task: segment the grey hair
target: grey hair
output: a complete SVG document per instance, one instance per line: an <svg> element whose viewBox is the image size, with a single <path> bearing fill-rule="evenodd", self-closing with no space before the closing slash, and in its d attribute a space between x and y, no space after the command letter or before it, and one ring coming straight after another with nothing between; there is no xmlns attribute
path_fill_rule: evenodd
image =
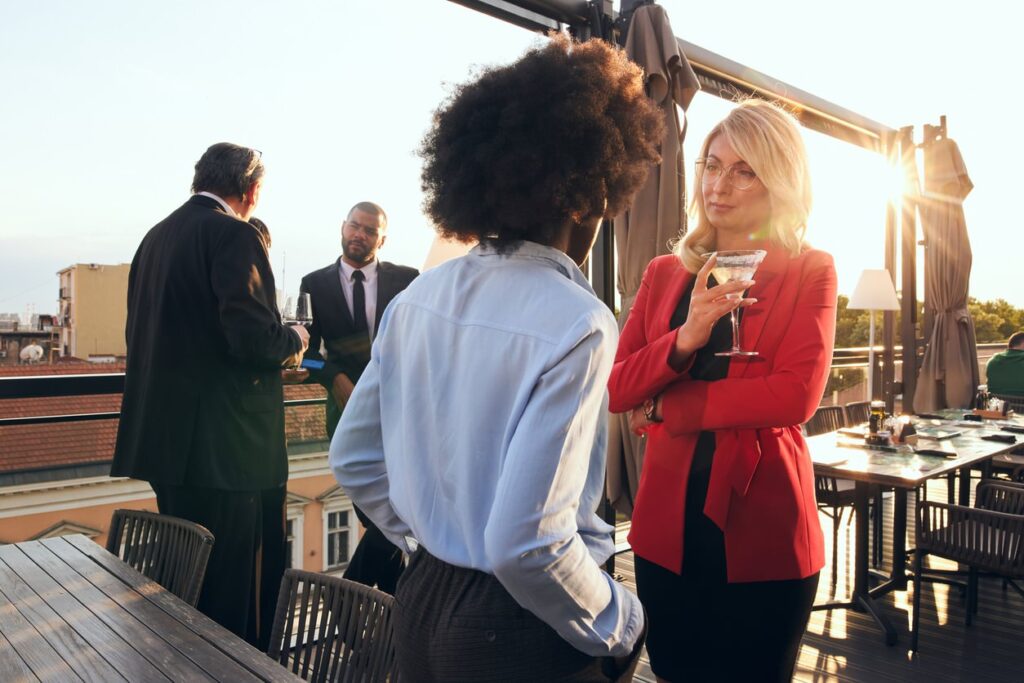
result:
<svg viewBox="0 0 1024 683"><path fill-rule="evenodd" d="M262 179L265 172L260 151L226 142L221 142L210 146L195 165L195 173L192 183L192 191L195 193L207 191L225 198L232 197L243 197L252 184Z"/></svg>

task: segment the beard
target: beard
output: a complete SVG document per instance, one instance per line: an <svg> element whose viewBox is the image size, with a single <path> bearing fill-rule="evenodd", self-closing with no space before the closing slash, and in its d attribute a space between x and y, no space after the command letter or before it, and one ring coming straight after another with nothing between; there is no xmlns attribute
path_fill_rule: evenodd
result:
<svg viewBox="0 0 1024 683"><path fill-rule="evenodd" d="M343 255L351 261L362 264L366 264L373 260L375 253L370 246L363 242L358 242L354 240L343 240L342 245Z"/></svg>

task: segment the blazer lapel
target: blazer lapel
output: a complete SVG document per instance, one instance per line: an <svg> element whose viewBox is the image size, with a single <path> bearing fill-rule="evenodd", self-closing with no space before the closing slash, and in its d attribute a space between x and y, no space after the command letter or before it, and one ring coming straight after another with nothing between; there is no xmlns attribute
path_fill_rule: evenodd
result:
<svg viewBox="0 0 1024 683"><path fill-rule="evenodd" d="M746 296L757 298L757 303L743 310L740 327L740 348L755 350L771 311L778 298L778 293L783 281L789 258L785 250L769 247L767 255L755 273L754 277L755 283ZM730 366L730 376L743 376L751 364L750 362L732 362ZM750 360L757 360L759 356L753 356Z"/></svg>
<svg viewBox="0 0 1024 683"><path fill-rule="evenodd" d="M325 296L325 304L329 311L337 311L344 329L349 331L354 325L353 318L345 298L340 279L340 270L339 261L321 271L321 282ZM331 337L338 336L334 334L324 334Z"/></svg>

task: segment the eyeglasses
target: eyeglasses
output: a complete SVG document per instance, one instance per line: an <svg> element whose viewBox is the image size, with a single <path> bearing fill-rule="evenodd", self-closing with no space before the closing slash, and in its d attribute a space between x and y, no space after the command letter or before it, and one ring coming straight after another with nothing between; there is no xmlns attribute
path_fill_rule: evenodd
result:
<svg viewBox="0 0 1024 683"><path fill-rule="evenodd" d="M354 232L361 232L369 238L372 239L376 239L380 232L378 228L370 226L366 226L350 220L345 222L344 227L349 229Z"/></svg>
<svg viewBox="0 0 1024 683"><path fill-rule="evenodd" d="M739 162L725 166L715 159L698 159L696 164L705 166L702 177L702 185L714 185L724 173L733 188L742 191L749 190L758 179L756 173L744 164L746 162ZM740 163L745 165L739 168Z"/></svg>

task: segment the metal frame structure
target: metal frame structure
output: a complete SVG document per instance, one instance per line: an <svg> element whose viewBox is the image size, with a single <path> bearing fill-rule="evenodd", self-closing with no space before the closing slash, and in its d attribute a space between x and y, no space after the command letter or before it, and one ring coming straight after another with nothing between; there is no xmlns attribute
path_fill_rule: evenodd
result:
<svg viewBox="0 0 1024 683"><path fill-rule="evenodd" d="M894 129L791 85L677 37L680 48L692 66L704 92L727 99L743 96L754 96L780 102L790 109L804 127L885 156L891 164L901 163L910 180L916 183L917 174L912 127ZM886 267L895 281L898 243L900 247L901 320L900 341L905 352L902 383L895 383L896 340L895 315L887 311L883 317L882 391L892 412L895 393L902 393L904 411L913 412L913 397L919 366L917 335L916 254L916 206L911 198L905 198L901 210L889 199L886 214L884 259ZM448 0L455 3L530 30L542 33L567 27L575 36L599 35L611 41L615 30L625 32L627 22L618 20L611 0ZM613 309L615 296L613 231L606 221L592 255L590 276L596 292ZM646 4L647 0L623 0L625 19L637 5Z"/></svg>

